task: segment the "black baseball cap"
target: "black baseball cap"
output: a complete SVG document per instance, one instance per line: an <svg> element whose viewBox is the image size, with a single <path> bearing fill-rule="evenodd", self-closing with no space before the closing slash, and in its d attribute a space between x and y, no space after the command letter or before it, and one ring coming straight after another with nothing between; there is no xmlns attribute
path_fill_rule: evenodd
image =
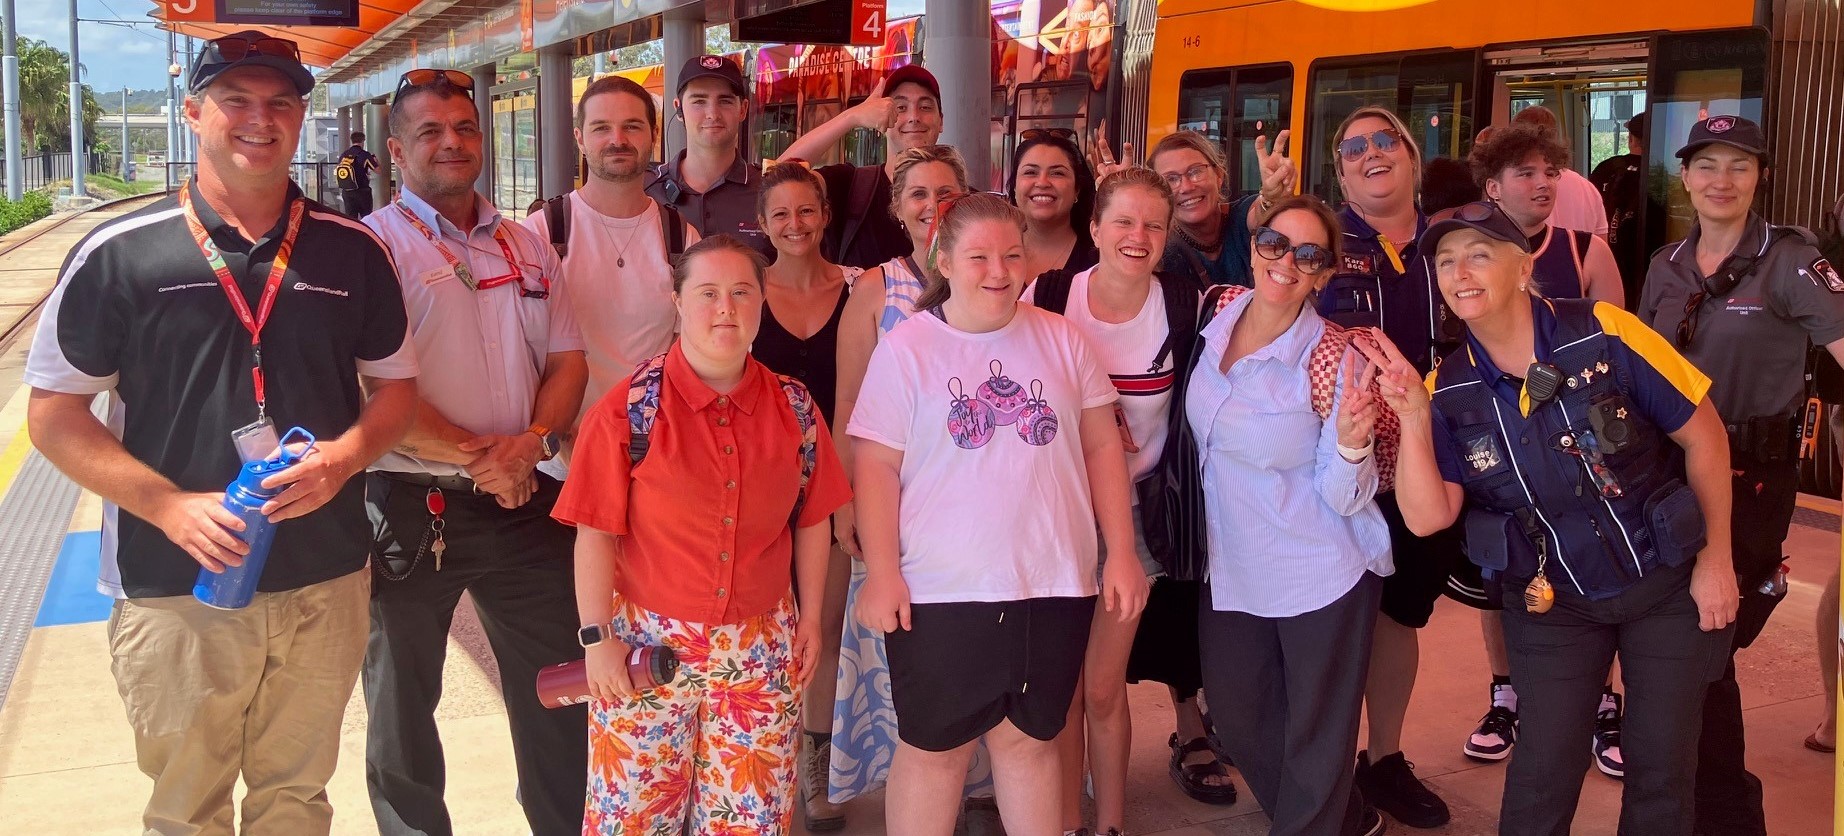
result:
<svg viewBox="0 0 1844 836"><path fill-rule="evenodd" d="M1476 201L1459 206L1450 218L1435 223L1425 230L1418 244L1418 252L1430 255L1435 253L1441 239L1449 233L1463 229L1472 229L1496 240L1517 245L1523 252L1529 252L1530 246L1528 238L1518 226L1494 201Z"/></svg>
<svg viewBox="0 0 1844 836"><path fill-rule="evenodd" d="M207 41L200 50L190 70L187 86L188 92L197 93L205 89L219 76L229 70L246 66L260 66L270 68L284 74L303 98L310 93L314 85L314 78L302 63L296 41L275 37L256 30L245 30Z"/></svg>
<svg viewBox="0 0 1844 836"><path fill-rule="evenodd" d="M703 78L718 78L729 84L737 95L747 99L749 95L746 83L739 67L731 60L723 56L706 54L692 57L683 65L676 95L682 96L685 89L691 82Z"/></svg>
<svg viewBox="0 0 1844 836"><path fill-rule="evenodd" d="M1732 115L1716 115L1697 122L1691 130L1687 144L1676 152L1677 158L1687 161L1698 151L1709 145L1718 143L1728 145L1755 156L1764 163L1768 157L1767 145L1764 133L1760 125L1748 119Z"/></svg>
<svg viewBox="0 0 1844 836"><path fill-rule="evenodd" d="M933 74L918 64L909 64L894 70L885 79L885 95L891 95L901 84L912 83L919 84L939 101L941 95L939 84Z"/></svg>

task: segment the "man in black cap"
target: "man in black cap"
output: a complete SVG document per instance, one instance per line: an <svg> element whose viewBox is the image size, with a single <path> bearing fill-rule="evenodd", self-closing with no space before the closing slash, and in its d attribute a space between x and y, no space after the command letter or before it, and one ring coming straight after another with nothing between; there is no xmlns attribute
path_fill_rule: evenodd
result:
<svg viewBox="0 0 1844 836"><path fill-rule="evenodd" d="M333 814L325 788L337 764L342 719L365 653L371 576L366 563L372 535L358 474L401 438L415 413L417 368L393 263L379 240L360 224L304 196L288 177L313 82L293 42L251 31L209 40L190 71L184 116L199 140L197 174L178 195L100 226L72 250L40 322L24 378L33 388L28 420L34 443L59 469L106 501L100 591L117 598L108 631L113 670L135 738L138 766L154 781L143 817L145 833L233 833L235 785L243 782L242 831L250 833L326 834ZM318 439L302 462L266 481L283 492L262 509L277 526L253 602L241 609L214 609L193 598L195 579L240 564L249 550L234 532L244 524L222 508L223 490L246 460L271 456L280 428L302 427ZM94 396L113 391L112 430L90 412Z"/></svg>
<svg viewBox="0 0 1844 836"><path fill-rule="evenodd" d="M1844 279L1816 247L1816 238L1804 228L1771 225L1752 209L1759 186L1767 177L1769 160L1765 134L1757 123L1735 115L1714 115L1693 125L1688 142L1676 153L1682 164L1680 177L1697 220L1684 240L1653 255L1637 314L1714 381L1709 395L1728 432L1733 485L1732 534L1734 562L1742 597L1730 659L1709 689L1704 703L1696 785L1696 833L1741 836L1765 834L1761 781L1746 770L1741 706L1732 653L1755 639L1786 589L1779 571L1798 491L1799 439L1807 396L1804 371L1810 346L1821 346L1835 358L1844 358Z"/></svg>
<svg viewBox="0 0 1844 836"><path fill-rule="evenodd" d="M748 87L736 63L721 55L699 55L687 61L681 71L678 91L673 103L676 117L685 124L686 147L675 159L662 165L646 187L646 193L660 204L675 208L702 237L729 232L748 243L772 261L776 253L756 221L760 174L756 167L745 160L738 139L749 114Z"/></svg>
<svg viewBox="0 0 1844 836"><path fill-rule="evenodd" d="M899 67L877 85L863 101L798 137L779 158L780 162L822 160L851 132L860 128L884 133L886 149L882 166L828 165L816 170L826 185L832 216L823 242L823 253L834 263L868 269L911 253L910 238L888 210L892 203L891 178L898 156L907 149L937 144L943 125L939 85L934 76L918 64Z"/></svg>

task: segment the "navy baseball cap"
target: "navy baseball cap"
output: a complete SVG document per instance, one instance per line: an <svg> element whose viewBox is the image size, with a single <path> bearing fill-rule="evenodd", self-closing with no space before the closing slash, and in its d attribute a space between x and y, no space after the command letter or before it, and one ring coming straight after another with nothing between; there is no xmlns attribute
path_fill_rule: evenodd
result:
<svg viewBox="0 0 1844 836"><path fill-rule="evenodd" d="M260 66L270 68L284 74L303 98L310 93L314 85L313 77L302 63L296 41L271 36L256 30L245 30L207 41L200 50L190 70L187 86L188 92L197 93L205 89L220 75L232 69L247 66Z"/></svg>
<svg viewBox="0 0 1844 836"><path fill-rule="evenodd" d="M885 95L891 95L901 84L914 83L923 87L939 101L941 95L939 84L933 74L918 64L909 64L894 70L885 79Z"/></svg>
<svg viewBox="0 0 1844 836"><path fill-rule="evenodd" d="M1529 252L1529 240L1518 226L1496 203L1489 201L1477 201L1460 206L1451 217L1429 226L1424 232L1418 244L1418 252L1432 255L1445 235L1461 229L1472 229L1496 240L1517 245L1522 251Z"/></svg>
<svg viewBox="0 0 1844 836"><path fill-rule="evenodd" d="M1691 130L1687 144L1675 153L1679 159L1688 161L1697 151L1712 144L1725 144L1755 156L1764 163L1768 156L1767 143L1761 126L1746 118L1730 115L1716 115L1697 122Z"/></svg>
<svg viewBox="0 0 1844 836"><path fill-rule="evenodd" d="M703 78L718 78L729 84L738 96L748 98L749 94L745 80L738 66L727 57L707 54L693 57L684 64L681 70L677 94L682 96L686 87L693 81Z"/></svg>

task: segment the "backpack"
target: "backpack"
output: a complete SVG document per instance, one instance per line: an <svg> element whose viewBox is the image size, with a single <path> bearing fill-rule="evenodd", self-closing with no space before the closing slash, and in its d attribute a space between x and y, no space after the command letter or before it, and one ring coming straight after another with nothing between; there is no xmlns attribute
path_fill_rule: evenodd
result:
<svg viewBox="0 0 1844 836"><path fill-rule="evenodd" d="M355 154L349 149L347 153L343 155L338 159L335 170L335 177L339 188L344 191L356 191L366 187L360 182L359 175L365 164L362 158Z"/></svg>
<svg viewBox="0 0 1844 836"><path fill-rule="evenodd" d="M1352 335L1345 329L1326 320L1324 332L1311 351L1308 364L1312 407L1322 420L1331 420L1335 406L1336 391L1344 358ZM1374 432L1375 438L1373 454L1376 458L1379 492L1393 491L1401 430L1399 420L1393 411L1386 407L1380 409ZM1217 284L1206 293L1199 328L1199 332L1233 300L1248 292L1250 288ZM1380 388L1374 378L1369 389L1380 399Z"/></svg>
<svg viewBox="0 0 1844 836"><path fill-rule="evenodd" d="M657 418L666 354L661 353L636 369L630 380L627 401L627 411L630 433L629 446L630 466L636 469L646 456L650 445L650 434ZM775 375L795 417L802 436L798 451L800 463L800 489L789 518L790 527L798 528L798 520L806 498L806 490L817 464L818 425L817 408L807 388L796 379L783 375Z"/></svg>
<svg viewBox="0 0 1844 836"><path fill-rule="evenodd" d="M567 258L569 233L571 224L570 192L534 203L528 211L528 215L536 211L540 202L545 210L551 245L560 260ZM676 267L682 257L685 247L684 219L674 207L660 203L662 237L669 266Z"/></svg>

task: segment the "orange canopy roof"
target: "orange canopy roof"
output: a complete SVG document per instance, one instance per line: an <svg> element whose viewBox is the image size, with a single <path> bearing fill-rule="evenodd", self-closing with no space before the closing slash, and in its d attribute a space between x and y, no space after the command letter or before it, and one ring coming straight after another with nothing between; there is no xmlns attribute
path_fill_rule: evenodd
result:
<svg viewBox="0 0 1844 836"><path fill-rule="evenodd" d="M167 23L167 7L174 0L151 0L154 7L152 16L162 21L162 27L180 34L208 39L248 29L253 29L298 42L304 63L324 68L337 61L421 4L424 0L359 0L359 25L355 27L299 26L252 26L232 24L198 24L181 22Z"/></svg>

